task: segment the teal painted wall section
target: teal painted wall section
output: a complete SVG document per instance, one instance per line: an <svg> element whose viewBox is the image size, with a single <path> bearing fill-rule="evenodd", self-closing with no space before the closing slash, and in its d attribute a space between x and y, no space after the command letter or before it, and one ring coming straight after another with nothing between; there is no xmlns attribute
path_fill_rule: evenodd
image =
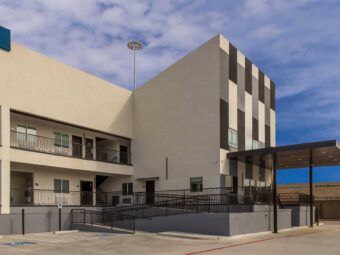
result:
<svg viewBox="0 0 340 255"><path fill-rule="evenodd" d="M1 26L0 27L0 49L2 49L6 51L10 51L11 49L11 31L8 29Z"/></svg>

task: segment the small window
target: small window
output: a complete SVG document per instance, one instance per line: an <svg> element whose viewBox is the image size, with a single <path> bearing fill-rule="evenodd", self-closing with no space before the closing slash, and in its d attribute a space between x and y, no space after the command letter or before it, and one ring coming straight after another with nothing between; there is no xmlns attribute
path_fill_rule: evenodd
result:
<svg viewBox="0 0 340 255"><path fill-rule="evenodd" d="M190 179L190 188L191 192L198 192L202 191L203 187L203 178L201 177L193 177L191 178Z"/></svg>
<svg viewBox="0 0 340 255"><path fill-rule="evenodd" d="M69 193L69 180L54 179L54 192L57 193Z"/></svg>
<svg viewBox="0 0 340 255"><path fill-rule="evenodd" d="M233 147L236 148L238 147L238 135L237 131L236 131L232 129L228 129L228 144Z"/></svg>
<svg viewBox="0 0 340 255"><path fill-rule="evenodd" d="M233 185L233 181L232 176L226 175L225 178L225 187L229 189L230 188L231 189Z"/></svg>
<svg viewBox="0 0 340 255"><path fill-rule="evenodd" d="M132 195L133 193L133 183L123 183L122 186L122 195Z"/></svg>
<svg viewBox="0 0 340 255"><path fill-rule="evenodd" d="M54 146L59 147L65 148L69 148L69 135L56 132L54 132Z"/></svg>
<svg viewBox="0 0 340 255"><path fill-rule="evenodd" d="M264 146L266 145L262 142L255 140L253 140L253 144L252 145L253 149L258 149L266 147Z"/></svg>

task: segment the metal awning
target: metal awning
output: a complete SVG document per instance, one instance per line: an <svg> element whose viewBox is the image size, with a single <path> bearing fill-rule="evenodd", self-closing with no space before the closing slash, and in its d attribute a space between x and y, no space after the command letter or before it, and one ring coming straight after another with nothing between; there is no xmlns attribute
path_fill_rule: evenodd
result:
<svg viewBox="0 0 340 255"><path fill-rule="evenodd" d="M227 158L263 167L270 169L272 168L272 163L273 155L276 154L277 158L277 169L302 168L306 168L310 166L310 159L312 155L312 164L314 167L325 166L333 166L340 165L340 144L335 140L327 140L318 142L297 144L250 150L227 153Z"/></svg>
<svg viewBox="0 0 340 255"><path fill-rule="evenodd" d="M326 141L322 141L318 142L297 144L251 150L232 152L227 154L228 159L244 162L248 164L255 165L269 169L272 169L272 183L273 211L274 233L278 233L277 183L277 169L304 168L309 168L309 206L310 226L313 227L314 215L313 208L314 204L313 191L313 167L328 166L335 166L340 165L340 144L335 140L330 140Z"/></svg>

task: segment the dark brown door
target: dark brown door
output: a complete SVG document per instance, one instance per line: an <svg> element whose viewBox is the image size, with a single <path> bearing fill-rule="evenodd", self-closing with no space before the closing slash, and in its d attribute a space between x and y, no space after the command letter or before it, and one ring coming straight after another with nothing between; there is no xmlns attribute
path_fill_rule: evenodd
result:
<svg viewBox="0 0 340 255"><path fill-rule="evenodd" d="M94 142L93 139L86 138L85 141L85 158L88 159L93 159L93 146Z"/></svg>
<svg viewBox="0 0 340 255"><path fill-rule="evenodd" d="M80 184L80 191L81 205L93 205L93 182L87 181L81 181Z"/></svg>
<svg viewBox="0 0 340 255"><path fill-rule="evenodd" d="M128 150L127 146L121 145L120 146L120 153L119 157L120 159L120 163L125 164L129 163L128 162Z"/></svg>
<svg viewBox="0 0 340 255"><path fill-rule="evenodd" d="M152 179L152 181L146 181L146 204L154 204L155 185L155 183Z"/></svg>
<svg viewBox="0 0 340 255"><path fill-rule="evenodd" d="M73 157L76 157L81 158L82 156L82 137L76 136L72 136L72 153Z"/></svg>

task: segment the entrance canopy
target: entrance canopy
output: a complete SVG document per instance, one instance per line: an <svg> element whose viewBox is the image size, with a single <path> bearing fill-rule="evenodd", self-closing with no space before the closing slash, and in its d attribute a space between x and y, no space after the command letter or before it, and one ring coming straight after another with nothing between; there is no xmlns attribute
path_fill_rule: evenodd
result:
<svg viewBox="0 0 340 255"><path fill-rule="evenodd" d="M313 167L326 166L333 166L340 165L340 143L335 140L330 140L326 141L322 141L318 142L297 144L250 150L227 153L228 158L254 165L271 169L273 160L273 154L277 157L276 169L303 168L308 168L312 163Z"/></svg>

